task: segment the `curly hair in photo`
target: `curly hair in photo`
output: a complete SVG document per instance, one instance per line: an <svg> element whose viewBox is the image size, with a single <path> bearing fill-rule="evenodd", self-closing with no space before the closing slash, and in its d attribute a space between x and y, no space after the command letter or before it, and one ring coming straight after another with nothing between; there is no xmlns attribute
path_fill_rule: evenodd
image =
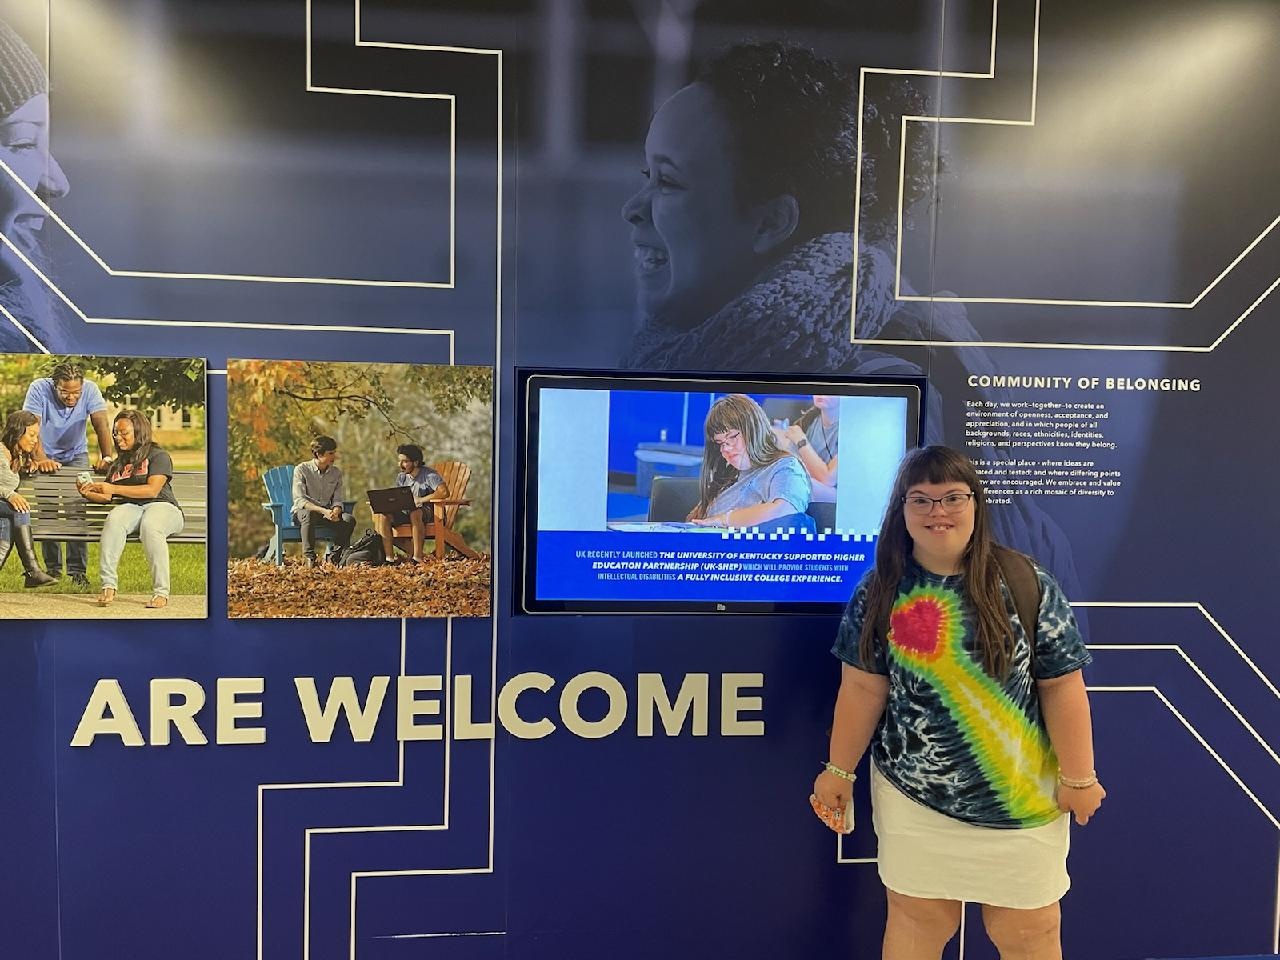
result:
<svg viewBox="0 0 1280 960"><path fill-rule="evenodd" d="M736 44L707 62L695 79L712 89L728 120L737 160L737 198L742 207L786 193L796 197L800 210L800 223L793 240L797 242L825 233L852 230L857 171L857 76L852 71L801 46L774 41ZM871 243L885 239L896 227L896 184L883 182L874 157L896 155L902 115L929 115L928 99L910 81L895 76L891 89L864 100L861 200L864 233ZM933 136L918 132L910 138L903 198L904 210L933 193L940 165Z"/></svg>

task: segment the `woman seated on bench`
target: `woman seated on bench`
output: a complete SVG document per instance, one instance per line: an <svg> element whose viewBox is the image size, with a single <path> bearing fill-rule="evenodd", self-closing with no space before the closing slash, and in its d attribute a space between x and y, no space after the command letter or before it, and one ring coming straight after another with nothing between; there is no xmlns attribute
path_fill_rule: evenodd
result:
<svg viewBox="0 0 1280 960"><path fill-rule="evenodd" d="M756 401L742 394L732 394L721 398L712 405L704 422L705 448L699 484L700 500L687 519L700 525L748 528L756 527L814 529L814 520L805 513L811 499L811 483L803 465L796 457L779 447L767 417Z"/></svg>
<svg viewBox="0 0 1280 960"><path fill-rule="evenodd" d="M0 435L0 568L4 567L14 543L24 570L24 587L32 588L55 583L56 579L39 569L35 554L30 523L30 504L17 490L21 475L35 472L34 452L39 446L39 417L27 411L21 410L10 414Z"/></svg>
<svg viewBox="0 0 1280 960"><path fill-rule="evenodd" d="M110 462L106 481L76 485L80 494L93 503L115 503L105 520L100 543L100 574L102 589L97 603L104 607L115 600L118 583L118 565L128 536L136 530L150 568L153 596L145 606L150 609L167 607L170 588L169 559L167 538L180 532L184 525L184 517L172 489L173 464L170 455L152 441L149 420L136 410L125 410L116 415L113 425L114 444L117 456Z"/></svg>

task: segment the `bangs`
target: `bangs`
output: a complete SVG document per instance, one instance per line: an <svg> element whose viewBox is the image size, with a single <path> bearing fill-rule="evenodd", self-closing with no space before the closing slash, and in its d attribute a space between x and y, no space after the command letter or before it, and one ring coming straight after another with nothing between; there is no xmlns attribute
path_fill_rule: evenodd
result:
<svg viewBox="0 0 1280 960"><path fill-rule="evenodd" d="M707 438L711 438L716 434L726 432L731 429L739 429L739 425L735 422L730 422L732 410L727 404L711 411L705 422L704 429Z"/></svg>
<svg viewBox="0 0 1280 960"><path fill-rule="evenodd" d="M981 491L981 483L971 463L963 456L948 448L939 446L929 446L910 452L903 462L900 478L900 494L919 484L935 484L962 483L975 492Z"/></svg>
<svg viewBox="0 0 1280 960"><path fill-rule="evenodd" d="M750 405L754 405L754 401L738 395L728 395L712 405L704 424L704 432L708 439L719 433L723 433L733 430L748 434L752 433L751 426L754 419Z"/></svg>

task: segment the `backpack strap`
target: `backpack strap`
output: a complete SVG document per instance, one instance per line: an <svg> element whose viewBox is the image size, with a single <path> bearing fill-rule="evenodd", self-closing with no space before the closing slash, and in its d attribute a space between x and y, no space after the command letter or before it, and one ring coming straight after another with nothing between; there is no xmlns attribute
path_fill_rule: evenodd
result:
<svg viewBox="0 0 1280 960"><path fill-rule="evenodd" d="M1027 635L1032 668L1034 669L1038 616L1041 599L1040 584L1031 559L1024 554L999 544L993 544L995 558L1002 577L1011 594L1015 609ZM878 640L886 647L890 628L889 618L887 614L878 625Z"/></svg>
<svg viewBox="0 0 1280 960"><path fill-rule="evenodd" d="M1024 554L998 544L994 544L994 555L1004 581L1010 590L1016 611L1028 638L1031 662L1034 669L1038 617L1041 597L1039 580L1031 560Z"/></svg>

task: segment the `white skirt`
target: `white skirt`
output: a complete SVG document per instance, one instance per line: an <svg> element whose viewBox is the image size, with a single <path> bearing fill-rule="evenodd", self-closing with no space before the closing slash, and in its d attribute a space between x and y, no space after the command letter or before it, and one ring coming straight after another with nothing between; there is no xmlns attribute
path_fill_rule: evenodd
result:
<svg viewBox="0 0 1280 960"><path fill-rule="evenodd" d="M1070 887L1066 864L1069 842L1069 816L1065 815L1046 825L1030 828L1001 829L977 826L941 814L907 797L871 764L873 823L878 840L878 867L881 880L888 889L915 898L955 900L1021 909L1034 909L1055 903Z"/></svg>

